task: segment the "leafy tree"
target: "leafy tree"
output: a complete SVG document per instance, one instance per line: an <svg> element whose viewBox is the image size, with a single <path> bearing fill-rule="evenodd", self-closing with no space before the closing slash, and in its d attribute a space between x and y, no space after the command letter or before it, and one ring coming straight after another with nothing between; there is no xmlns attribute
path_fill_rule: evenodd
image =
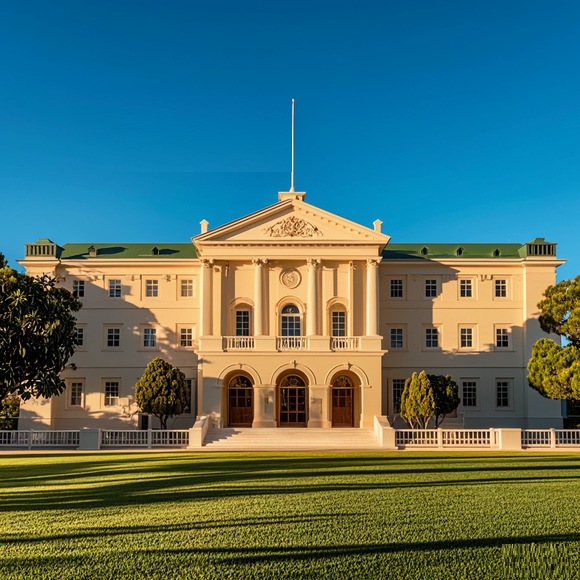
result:
<svg viewBox="0 0 580 580"><path fill-rule="evenodd" d="M574 279L563 281L554 286L548 287L544 294L544 299L537 305L541 312L539 319L541 328L547 333L553 333L564 337L569 344L563 348L550 339L544 338L539 340L534 344L531 358L528 364L528 384L546 398L555 399L580 399L580 275Z"/></svg>
<svg viewBox="0 0 580 580"><path fill-rule="evenodd" d="M18 394L23 400L42 396L46 398L62 393L66 385L59 375L73 354L76 341L76 320L72 313L79 311L82 305L68 290L57 287L57 278L47 275L32 277L21 274L8 266L4 257L0 253L0 401L10 394Z"/></svg>
<svg viewBox="0 0 580 580"><path fill-rule="evenodd" d="M414 373L411 378L406 380L401 399L400 412L401 417L414 428L418 427L426 429L430 419L435 413L435 401L432 388L428 376L424 370L420 374Z"/></svg>
<svg viewBox="0 0 580 580"><path fill-rule="evenodd" d="M0 430L14 430L17 428L17 424L20 408L20 398L16 395L10 395L0 402Z"/></svg>
<svg viewBox="0 0 580 580"><path fill-rule="evenodd" d="M185 376L182 371L160 358L156 358L148 364L143 376L137 383L135 389L136 402L141 412L153 415L159 419L162 429L167 429L167 419L183 413L190 404L190 396L187 386Z"/></svg>
<svg viewBox="0 0 580 580"><path fill-rule="evenodd" d="M458 406L460 402L458 394L458 385L450 375L427 375L432 390L435 403L435 426L437 429L446 416L454 411Z"/></svg>

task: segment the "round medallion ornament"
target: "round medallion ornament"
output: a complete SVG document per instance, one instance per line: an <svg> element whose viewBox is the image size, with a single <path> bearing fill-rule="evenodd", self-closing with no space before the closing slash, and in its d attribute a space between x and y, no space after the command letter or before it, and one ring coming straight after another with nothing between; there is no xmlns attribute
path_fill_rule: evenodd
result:
<svg viewBox="0 0 580 580"><path fill-rule="evenodd" d="M281 273L280 279L282 284L288 288L293 289L297 287L301 282L301 276L298 270L294 268L289 269L285 270Z"/></svg>

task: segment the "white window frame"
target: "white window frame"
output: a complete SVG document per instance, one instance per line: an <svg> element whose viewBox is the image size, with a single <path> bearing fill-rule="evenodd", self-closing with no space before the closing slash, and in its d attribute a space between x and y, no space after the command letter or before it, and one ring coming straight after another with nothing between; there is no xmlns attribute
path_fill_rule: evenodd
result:
<svg viewBox="0 0 580 580"><path fill-rule="evenodd" d="M146 276L143 280L144 290L144 298L147 300L158 300L161 296L161 285L160 283L161 277ZM147 294L151 289L151 295ZM156 292L156 295L153 294Z"/></svg>
<svg viewBox="0 0 580 580"><path fill-rule="evenodd" d="M513 378L508 378L500 377L495 379L494 383L495 411L513 411L513 401L514 397L513 394ZM506 383L505 387L507 387L508 402L508 406L498 406L498 393L499 383Z"/></svg>
<svg viewBox="0 0 580 580"><path fill-rule="evenodd" d="M387 291L388 295L388 299L397 300L405 300L406 296L406 285L404 276L392 276L388 278L388 286ZM393 296L393 282L400 282L400 290L401 296Z"/></svg>
<svg viewBox="0 0 580 580"><path fill-rule="evenodd" d="M77 299L81 299L85 297L85 282L84 280L80 280L76 279L78 280L73 280L73 285L72 290L73 296L77 298Z"/></svg>
<svg viewBox="0 0 580 580"><path fill-rule="evenodd" d="M196 325L191 323L182 323L177 325L176 333L177 335L177 346L179 349L190 350L194 349L196 345ZM182 330L190 331L191 337L191 345L182 345ZM151 348L149 347L143 347L146 348ZM157 341L158 343L158 336Z"/></svg>
<svg viewBox="0 0 580 580"><path fill-rule="evenodd" d="M442 350L442 328L440 324L423 324L422 341L422 350L428 352L437 352ZM427 335L429 330L437 330L437 338L438 346L427 346Z"/></svg>
<svg viewBox="0 0 580 580"><path fill-rule="evenodd" d="M387 343L387 350L394 352L402 352L407 350L407 324L394 324L396 323L388 325L387 330L387 337L386 335ZM392 347L392 330L402 330L402 347Z"/></svg>
<svg viewBox="0 0 580 580"><path fill-rule="evenodd" d="M74 379L68 379L66 382L67 389L66 390L66 409L78 410L79 409L83 410L85 406L85 378L76 378ZM79 385L79 383L81 387L80 400L80 405L72 405L72 393L73 385Z"/></svg>
<svg viewBox="0 0 580 580"><path fill-rule="evenodd" d="M105 323L103 326L103 344L102 351L110 351L119 352L123 350L123 341L122 324L118 324ZM118 332L119 340L119 346L109 346L108 343L109 334L109 330L116 330L120 331Z"/></svg>
<svg viewBox="0 0 580 580"><path fill-rule="evenodd" d="M106 295L109 300L121 300L123 297L123 282L122 277L111 277L106 279ZM117 281L119 284L112 285L112 283L116 283ZM112 297L111 292L115 293ZM117 290L119 295L117 297Z"/></svg>
<svg viewBox="0 0 580 580"><path fill-rule="evenodd" d="M458 352L469 352L478 351L478 339L477 324L460 324L458 327ZM472 346L462 346L462 329L470 329L471 331Z"/></svg>
<svg viewBox="0 0 580 580"><path fill-rule="evenodd" d="M159 326L157 325L146 324L140 326L140 340L139 351L160 351L160 341ZM151 334L144 332L147 330L155 330L155 346L145 346L145 336Z"/></svg>
<svg viewBox="0 0 580 580"><path fill-rule="evenodd" d="M480 379L473 377L464 377L459 380L460 391L459 395L461 402L461 407L466 411L476 411L480 410L481 393L480 388ZM464 383L474 383L473 387L475 388L476 406L466 406L464 402L465 399L464 394Z"/></svg>
<svg viewBox="0 0 580 580"><path fill-rule="evenodd" d="M121 378L102 378L102 408L116 408L120 406L121 392ZM107 404L107 383L117 383L117 397L112 397L117 399L116 403L112 404Z"/></svg>
<svg viewBox="0 0 580 580"><path fill-rule="evenodd" d="M300 303L296 301L288 301L281 306L279 312L279 336L286 338L286 337L290 338L294 337L305 336L304 311ZM284 319L287 317L292 317L299 319L300 334L288 334L284 335L283 333ZM287 306L293 306L298 309L298 313L290 313L284 314L283 311Z"/></svg>
<svg viewBox="0 0 580 580"><path fill-rule="evenodd" d="M492 300L497 301L510 301L512 298L512 280L511 276L493 276L492 283ZM505 281L506 289L506 297L496 296L496 283L501 281Z"/></svg>
<svg viewBox="0 0 580 580"><path fill-rule="evenodd" d="M462 301L477 300L477 278L473 276L460 276L458 279L458 299ZM471 294L470 296L462 296L462 283L465 283L465 290L467 293L467 283L469 283L469 290Z"/></svg>
<svg viewBox="0 0 580 580"><path fill-rule="evenodd" d="M340 305L334 305L330 311L330 326L329 330L330 332L330 336L336 338L344 338L349 336L348 331L348 315L347 310L343 307L338 306ZM342 314L344 319L343 322L337 322L337 324L344 324L344 334L335 334L335 327L334 329L335 321L335 314Z"/></svg>
<svg viewBox="0 0 580 580"><path fill-rule="evenodd" d="M246 303L240 303L233 309L232 332L232 336L254 336L253 321L254 315L253 317L254 310L252 306ZM239 335L237 334L238 312L248 312L248 335L242 335L244 334Z"/></svg>
<svg viewBox="0 0 580 580"><path fill-rule="evenodd" d="M424 300L435 300L440 297L441 289L441 283L437 276L425 276L423 282L423 287L422 291ZM427 289L428 283L433 283L431 282L435 282L435 296L427 295ZM430 288L430 292L432 289L432 284L429 284Z"/></svg>
<svg viewBox="0 0 580 580"><path fill-rule="evenodd" d="M195 277L187 278L179 278L179 299L191 299L195 298ZM184 289L191 293L183 294Z"/></svg>
<svg viewBox="0 0 580 580"><path fill-rule="evenodd" d="M402 396L406 379L401 379L395 378L397 379L391 379L391 407L393 415L400 413L400 405L398 410L396 410L395 397L395 381L402 381L402 384L398 382L397 389L399 386L401 390L400 394L402 399ZM399 402L400 404L400 399Z"/></svg>
<svg viewBox="0 0 580 580"><path fill-rule="evenodd" d="M498 351L513 351L513 341L512 324L494 324L493 335L493 350ZM497 342L498 330L507 331L508 346L498 346Z"/></svg>
<svg viewBox="0 0 580 580"><path fill-rule="evenodd" d="M80 345L75 345L75 351L82 352L86 352L87 349L86 344L87 336L85 331L86 329L86 323L77 323L76 326L77 334L79 330L82 332L83 337L83 343Z"/></svg>

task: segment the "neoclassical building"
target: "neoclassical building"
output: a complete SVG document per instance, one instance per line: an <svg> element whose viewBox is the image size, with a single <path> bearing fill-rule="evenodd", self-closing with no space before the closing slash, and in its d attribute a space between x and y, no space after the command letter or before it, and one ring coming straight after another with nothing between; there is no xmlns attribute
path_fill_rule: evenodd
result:
<svg viewBox="0 0 580 580"><path fill-rule="evenodd" d="M81 427L144 428L155 426L149 417L140 415L134 401L134 387L149 361L159 356L179 367L186 375L192 396L189 412L169 422L172 428L190 428L197 416L210 415L212 427L372 428L375 415L396 416L405 379L415 371L452 375L459 385L461 405L446 424L470 427L562 427L561 402L545 400L527 386L527 364L534 341L544 336L539 326L537 305L546 287L555 283L555 268L564 262L556 258L556 245L540 238L524 244L396 244L382 231L379 219L371 229L304 202L305 193L280 192L278 203L210 231L204 219L201 233L185 244L72 243L60 246L45 238L26 246L26 257L20 262L30 275L50 272L84 303L78 315L78 348L73 360L77 369L64 371L67 392L48 401L34 400L23 405L19 428L77 429Z"/></svg>

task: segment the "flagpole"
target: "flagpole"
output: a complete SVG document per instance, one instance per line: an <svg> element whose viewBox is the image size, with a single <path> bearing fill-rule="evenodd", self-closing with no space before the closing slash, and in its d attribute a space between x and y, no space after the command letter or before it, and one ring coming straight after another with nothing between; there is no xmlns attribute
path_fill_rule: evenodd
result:
<svg viewBox="0 0 580 580"><path fill-rule="evenodd" d="M292 158L291 181L291 185L290 192L294 192L294 115L295 99L292 99Z"/></svg>

